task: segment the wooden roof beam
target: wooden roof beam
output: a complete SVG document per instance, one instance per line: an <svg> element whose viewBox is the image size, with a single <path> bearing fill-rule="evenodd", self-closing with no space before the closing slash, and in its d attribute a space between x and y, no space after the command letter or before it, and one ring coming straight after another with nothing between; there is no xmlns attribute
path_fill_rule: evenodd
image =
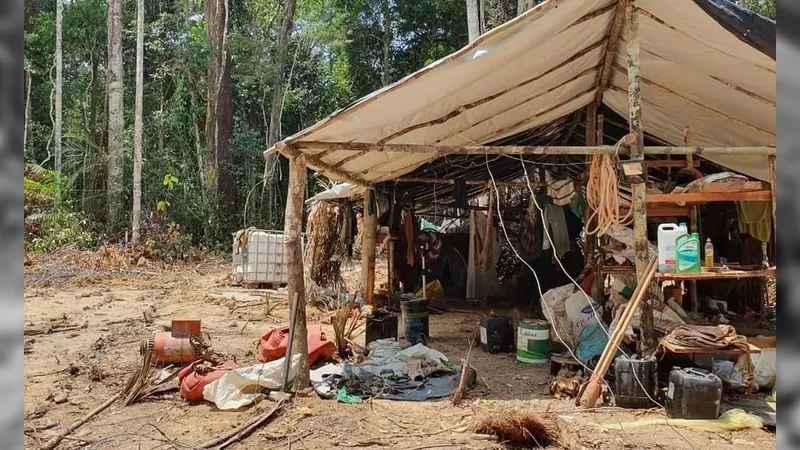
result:
<svg viewBox="0 0 800 450"><path fill-rule="evenodd" d="M364 179L334 167L326 163L316 156L304 154L294 147L283 142L278 142L275 147L277 151L287 157L303 156L305 165L326 176L330 175L338 179L349 182L353 184L369 188L372 187L371 183Z"/></svg>
<svg viewBox="0 0 800 450"><path fill-rule="evenodd" d="M598 75L597 88L595 96L595 104L599 106L602 102L604 93L609 84L611 75L613 71L612 67L617 55L617 48L619 44L625 16L625 9L629 0L617 0L614 16L607 37L603 63Z"/></svg>
<svg viewBox="0 0 800 450"><path fill-rule="evenodd" d="M334 142L306 141L293 144L294 150L306 149L311 150L330 149L354 151L426 154L436 157L450 155L582 155L618 153L622 155L627 155L631 152L624 142L618 149L614 146L494 146L472 145L463 146L420 144L381 144L353 142ZM644 150L645 155L757 155L769 156L777 154L775 147L763 146L741 147L660 146L646 146Z"/></svg>

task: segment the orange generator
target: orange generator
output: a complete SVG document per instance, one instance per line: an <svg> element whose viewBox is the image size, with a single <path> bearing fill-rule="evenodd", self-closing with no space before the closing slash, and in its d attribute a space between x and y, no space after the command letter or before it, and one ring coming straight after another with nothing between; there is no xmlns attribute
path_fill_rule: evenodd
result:
<svg viewBox="0 0 800 450"><path fill-rule="evenodd" d="M171 331L157 332L153 337L143 340L140 346L140 353L144 354L148 351L153 351L153 359L156 363L165 365L174 364L187 364L202 356L202 349L195 346L191 341L190 337L201 338L201 319L177 317L172 319Z"/></svg>

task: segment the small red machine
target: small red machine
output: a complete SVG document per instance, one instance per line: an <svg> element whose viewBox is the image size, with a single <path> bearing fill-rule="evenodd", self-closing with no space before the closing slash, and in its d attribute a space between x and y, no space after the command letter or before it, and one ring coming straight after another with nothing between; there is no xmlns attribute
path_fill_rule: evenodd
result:
<svg viewBox="0 0 800 450"><path fill-rule="evenodd" d="M171 331L158 332L151 338L143 340L140 346L140 353L144 354L147 351L153 351L153 358L156 363L167 365L172 364L187 364L201 357L203 349L194 343L192 338L201 339L201 319L177 317L172 320Z"/></svg>

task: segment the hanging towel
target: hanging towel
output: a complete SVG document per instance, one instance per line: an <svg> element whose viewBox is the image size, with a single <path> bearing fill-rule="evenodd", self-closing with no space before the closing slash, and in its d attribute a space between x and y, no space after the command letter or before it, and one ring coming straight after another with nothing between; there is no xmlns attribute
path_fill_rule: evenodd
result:
<svg viewBox="0 0 800 450"><path fill-rule="evenodd" d="M545 209L545 221L547 225L549 234L552 241L552 247L554 247L553 257L559 260L571 249L571 244L568 231L564 207L556 205L552 203L548 203Z"/></svg>
<svg viewBox="0 0 800 450"><path fill-rule="evenodd" d="M552 200L554 205L561 206L568 205L575 193L574 184L571 180L567 179L558 180L548 185L547 189L548 195Z"/></svg>
<svg viewBox="0 0 800 450"><path fill-rule="evenodd" d="M737 212L739 224L739 232L748 234L762 242L769 242L772 234L772 207L771 202L737 202Z"/></svg>

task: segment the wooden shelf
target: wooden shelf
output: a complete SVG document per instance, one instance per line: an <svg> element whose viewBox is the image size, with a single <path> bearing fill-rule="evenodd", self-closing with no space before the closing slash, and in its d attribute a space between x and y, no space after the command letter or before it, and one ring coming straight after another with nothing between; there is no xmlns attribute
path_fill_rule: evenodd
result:
<svg viewBox="0 0 800 450"><path fill-rule="evenodd" d="M699 273L655 273L655 279L660 281L669 280L677 281L694 280L736 279L768 277L775 277L776 273L776 269L752 270L739 270L717 271L711 271L704 269Z"/></svg>
<svg viewBox="0 0 800 450"><path fill-rule="evenodd" d="M646 194L646 204L676 204L680 205L695 204L701 204L711 202L750 201L771 201L771 190L748 190L744 191L706 192L673 193L665 194Z"/></svg>

